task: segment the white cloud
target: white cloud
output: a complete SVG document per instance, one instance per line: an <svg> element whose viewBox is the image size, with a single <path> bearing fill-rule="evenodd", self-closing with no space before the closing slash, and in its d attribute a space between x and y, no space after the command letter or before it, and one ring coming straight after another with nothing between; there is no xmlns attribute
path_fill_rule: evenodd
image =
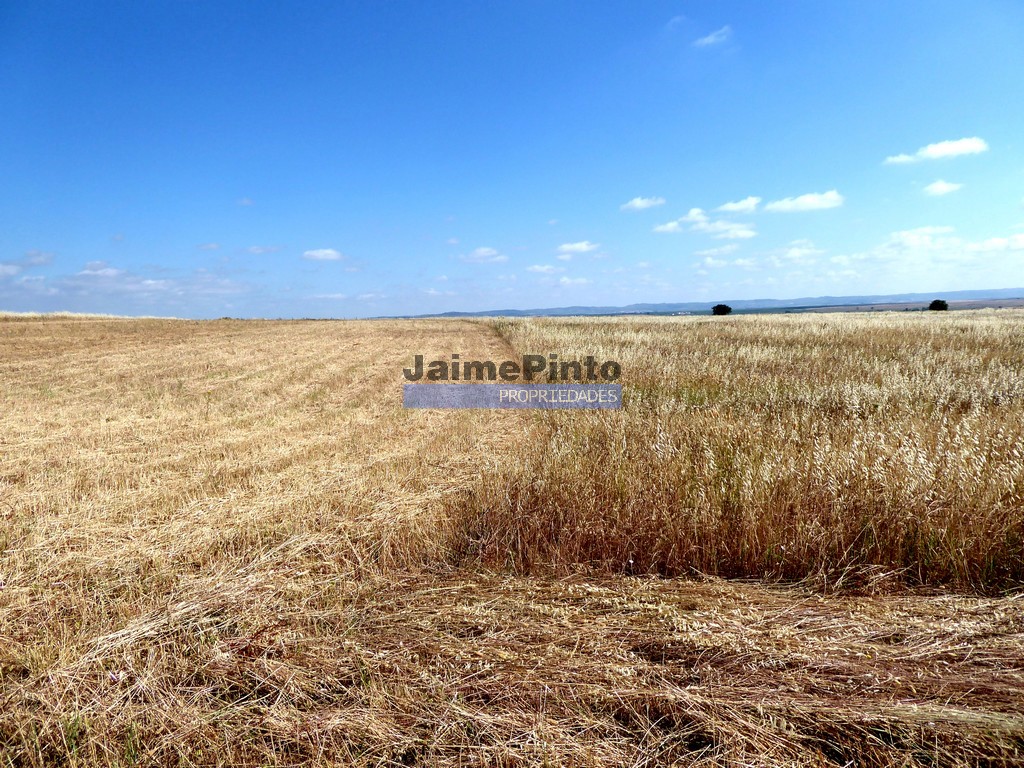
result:
<svg viewBox="0 0 1024 768"><path fill-rule="evenodd" d="M1024 250L1024 234L1015 234L1005 238L994 237L977 243L967 243L966 248L969 252L976 253L990 253L995 252Z"/></svg>
<svg viewBox="0 0 1024 768"><path fill-rule="evenodd" d="M811 193L792 198L786 198L769 203L765 205L765 210L773 212L797 212L828 209L839 207L844 203L844 197L834 189L824 193Z"/></svg>
<svg viewBox="0 0 1024 768"><path fill-rule="evenodd" d="M563 286L582 285L589 284L591 280L584 278L571 278L564 276L560 278L559 283Z"/></svg>
<svg viewBox="0 0 1024 768"><path fill-rule="evenodd" d="M748 258L736 258L732 263L736 266L746 269L751 269L755 267L755 260Z"/></svg>
<svg viewBox="0 0 1024 768"><path fill-rule="evenodd" d="M711 220L701 208L692 208L686 215L672 222L656 226L653 231L661 233L677 233L682 231L681 224L686 223L690 224L690 231L708 234L717 239L748 239L756 236L756 229L750 224L723 220Z"/></svg>
<svg viewBox="0 0 1024 768"><path fill-rule="evenodd" d="M962 188L963 184L947 182L940 179L926 186L923 191L928 195L933 196L942 196L956 191Z"/></svg>
<svg viewBox="0 0 1024 768"><path fill-rule="evenodd" d="M711 257L727 255L736 251L740 247L736 244L728 244L719 247L697 251L694 255L701 257Z"/></svg>
<svg viewBox="0 0 1024 768"><path fill-rule="evenodd" d="M705 47L720 44L730 39L732 32L731 26L727 25L703 37L693 41L693 45L697 47Z"/></svg>
<svg viewBox="0 0 1024 768"><path fill-rule="evenodd" d="M84 269L76 274L83 276L116 277L125 274L123 270L118 269L108 266L106 262L102 261L92 261L87 263Z"/></svg>
<svg viewBox="0 0 1024 768"><path fill-rule="evenodd" d="M914 229L905 231L910 233L931 235L950 234L956 230L951 226L923 226Z"/></svg>
<svg viewBox="0 0 1024 768"><path fill-rule="evenodd" d="M718 220L716 221L711 221L701 224L695 224L692 228L693 230L706 233L717 239L747 239L755 237L757 233L753 225L741 223Z"/></svg>
<svg viewBox="0 0 1024 768"><path fill-rule="evenodd" d="M753 213L763 198L753 196L749 196L740 201L728 202L718 207L716 210L721 212L740 213Z"/></svg>
<svg viewBox="0 0 1024 768"><path fill-rule="evenodd" d="M563 254L586 253L595 250L600 247L599 245L585 240L574 243L566 243L558 246L557 251Z"/></svg>
<svg viewBox="0 0 1024 768"><path fill-rule="evenodd" d="M691 231L706 233L711 235L717 239L747 239L757 236L753 225L723 220L710 220L704 211L699 208L692 208L680 221L689 222Z"/></svg>
<svg viewBox="0 0 1024 768"><path fill-rule="evenodd" d="M359 294L356 298L361 301L369 301L378 299L382 299L386 297L384 294L376 293L366 293L362 294Z"/></svg>
<svg viewBox="0 0 1024 768"><path fill-rule="evenodd" d="M626 210L635 211L647 209L665 204L666 200L662 197L635 197L626 203L620 206L620 210Z"/></svg>
<svg viewBox="0 0 1024 768"><path fill-rule="evenodd" d="M884 162L886 164L904 164L916 162L917 158L911 155L903 153L896 155L887 157Z"/></svg>
<svg viewBox="0 0 1024 768"><path fill-rule="evenodd" d="M220 248L220 244L215 242L211 242L198 245L197 248L200 250L205 250L207 251L212 250L216 250Z"/></svg>
<svg viewBox="0 0 1024 768"><path fill-rule="evenodd" d="M978 137L971 137L954 140L947 140L927 145L917 150L914 155L902 154L886 157L884 164L903 164L915 162L922 160L946 158L985 152L989 149L988 143Z"/></svg>
<svg viewBox="0 0 1024 768"><path fill-rule="evenodd" d="M556 256L557 259L564 261L568 261L573 258L573 254L569 253L561 253Z"/></svg>
<svg viewBox="0 0 1024 768"><path fill-rule="evenodd" d="M344 300L348 298L347 294L337 293L329 293L327 294L317 294L311 297L315 299L336 300Z"/></svg>
<svg viewBox="0 0 1024 768"><path fill-rule="evenodd" d="M21 271L21 267L19 265L7 263L0 263L0 277L10 277L16 275Z"/></svg>
<svg viewBox="0 0 1024 768"><path fill-rule="evenodd" d="M889 269L917 280L926 275L933 277L940 274L946 280L956 280L965 268L983 268L987 275L1002 273L1008 282L1018 276L1021 254L1024 250L1024 232L1004 237L993 237L976 241L967 240L955 234L952 227L927 226L906 230L892 232L884 242L867 251L835 256L830 260L841 267L863 262L888 265Z"/></svg>
<svg viewBox="0 0 1024 768"><path fill-rule="evenodd" d="M496 249L489 247L480 247L473 250L470 254L461 256L461 260L471 263L499 263L507 261L508 257L500 253Z"/></svg>
<svg viewBox="0 0 1024 768"><path fill-rule="evenodd" d="M783 258L798 263L813 263L816 256L825 252L820 249L810 247L794 245L786 249L783 253Z"/></svg>
<svg viewBox="0 0 1024 768"><path fill-rule="evenodd" d="M444 282L448 281L448 279L447 275L440 275L435 278L435 280L440 282Z"/></svg>
<svg viewBox="0 0 1024 768"><path fill-rule="evenodd" d="M53 261L54 254L50 252L46 252L35 249L26 252L24 262L25 264L35 266L48 264Z"/></svg>
<svg viewBox="0 0 1024 768"><path fill-rule="evenodd" d="M247 286L227 278L220 277L198 268L192 275L178 279L157 279L149 278L124 270L113 268L103 261L93 261L86 264L85 268L77 273L55 281L61 293L71 293L79 296L132 295L147 298L162 296L177 300L185 297L226 295L242 293L247 290Z"/></svg>
<svg viewBox="0 0 1024 768"><path fill-rule="evenodd" d="M276 252L280 250L280 246L250 246L247 250L248 253L258 255L266 254Z"/></svg>
<svg viewBox="0 0 1024 768"><path fill-rule="evenodd" d="M983 139L975 137L953 140L949 140L927 145L918 151L918 156L927 159L937 159L986 152L989 148L987 144Z"/></svg>
<svg viewBox="0 0 1024 768"><path fill-rule="evenodd" d="M240 206L249 206L253 205L253 201L247 197L243 197L236 202Z"/></svg>
<svg viewBox="0 0 1024 768"><path fill-rule="evenodd" d="M812 241L804 239L792 241L787 247L775 252L769 259L773 266L778 267L790 266L794 264L803 265L815 264L817 257L825 253L824 251L816 247Z"/></svg>
<svg viewBox="0 0 1024 768"><path fill-rule="evenodd" d="M452 237L447 239L446 243L450 245L458 245L460 242L458 238L456 237Z"/></svg>
<svg viewBox="0 0 1024 768"><path fill-rule="evenodd" d="M326 261L335 261L343 259L344 255L335 249L329 248L317 249L308 250L303 253L303 258L311 260Z"/></svg>
<svg viewBox="0 0 1024 768"><path fill-rule="evenodd" d="M701 263L704 267L709 268L717 268L726 266L727 262L723 260L717 259L710 256L706 256Z"/></svg>
<svg viewBox="0 0 1024 768"><path fill-rule="evenodd" d="M837 270L851 270L864 278L869 275L876 281L881 279L890 292L938 290L942 287L955 286L969 287L981 285L1006 286L1019 284L1021 260L1024 256L1024 232L972 240L959 236L949 227L931 226L892 232L884 241L864 251L837 255L830 260Z"/></svg>
<svg viewBox="0 0 1024 768"><path fill-rule="evenodd" d="M565 271L565 268L548 265L532 265L526 268L526 271L544 274L551 274Z"/></svg>

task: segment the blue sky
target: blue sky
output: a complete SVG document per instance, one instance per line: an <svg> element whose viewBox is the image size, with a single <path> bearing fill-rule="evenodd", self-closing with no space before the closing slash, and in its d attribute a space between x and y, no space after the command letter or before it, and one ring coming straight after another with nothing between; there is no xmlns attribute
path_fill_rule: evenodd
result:
<svg viewBox="0 0 1024 768"><path fill-rule="evenodd" d="M33 2L0 3L0 311L62 310L182 316L346 317L483 309L1024 287L1024 5L1016 0L959 2L551 2L197 2Z"/></svg>

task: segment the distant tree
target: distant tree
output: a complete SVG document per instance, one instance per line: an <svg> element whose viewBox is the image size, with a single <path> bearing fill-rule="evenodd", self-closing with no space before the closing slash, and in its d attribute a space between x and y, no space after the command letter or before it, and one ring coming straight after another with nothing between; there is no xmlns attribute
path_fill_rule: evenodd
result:
<svg viewBox="0 0 1024 768"><path fill-rule="evenodd" d="M731 313L732 309L730 306L723 304L717 304L711 308L714 315L718 315L722 316Z"/></svg>
<svg viewBox="0 0 1024 768"><path fill-rule="evenodd" d="M948 310L948 303L944 300L939 299L935 299L929 304L928 309L932 311L944 311Z"/></svg>

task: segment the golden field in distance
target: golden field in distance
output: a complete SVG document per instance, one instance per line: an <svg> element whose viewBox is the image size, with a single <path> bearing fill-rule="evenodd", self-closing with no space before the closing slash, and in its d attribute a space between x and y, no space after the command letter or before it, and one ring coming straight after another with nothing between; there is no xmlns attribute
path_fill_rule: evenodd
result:
<svg viewBox="0 0 1024 768"><path fill-rule="evenodd" d="M1024 311L711 317L381 321L194 321L8 316L0 320L0 765L860 765L1015 764L1024 751ZM616 412L410 411L402 409L402 371L416 354L445 359L456 351L466 359L507 360L529 353L618 360L623 368L624 409Z"/></svg>

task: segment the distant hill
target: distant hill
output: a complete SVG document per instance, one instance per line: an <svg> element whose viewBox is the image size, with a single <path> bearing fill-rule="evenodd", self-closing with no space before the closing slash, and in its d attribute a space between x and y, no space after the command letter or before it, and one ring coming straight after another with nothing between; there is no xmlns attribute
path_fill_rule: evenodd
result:
<svg viewBox="0 0 1024 768"><path fill-rule="evenodd" d="M825 307L855 307L869 305L909 304L929 301L938 298L953 302L1010 299L1024 299L1024 288L977 290L881 295L835 296L809 297L790 299L723 300L736 311L745 312L790 310L794 311L819 309ZM413 317L535 316L615 315L632 314L665 314L710 312L712 306L723 301L717 300L705 302L656 303L639 303L619 307L611 306L577 306L531 309L501 309L419 315Z"/></svg>

